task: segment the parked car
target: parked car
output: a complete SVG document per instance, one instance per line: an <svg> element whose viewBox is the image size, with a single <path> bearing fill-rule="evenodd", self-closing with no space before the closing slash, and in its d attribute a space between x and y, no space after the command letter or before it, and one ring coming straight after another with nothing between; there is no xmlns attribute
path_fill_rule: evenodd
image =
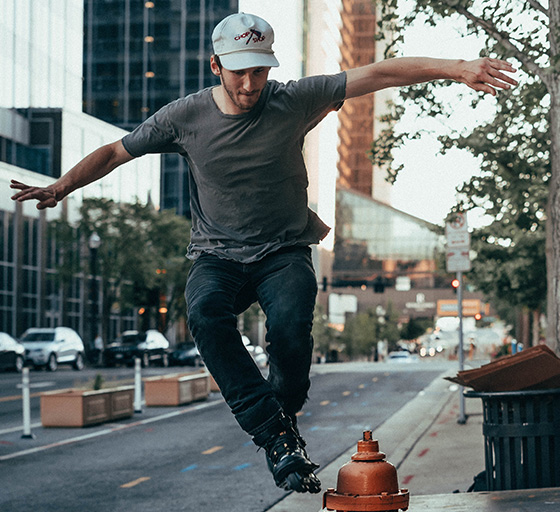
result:
<svg viewBox="0 0 560 512"><path fill-rule="evenodd" d="M52 328L30 328L26 330L20 339L25 348L25 359L36 368L45 368L50 371L56 371L59 364L71 364L77 370L82 370L84 367L84 359L85 349L81 338L76 331L67 327L56 327Z"/></svg>
<svg viewBox="0 0 560 512"><path fill-rule="evenodd" d="M162 333L154 329L143 332L132 330L123 332L121 336L113 343L110 344L105 348L104 355L105 366L114 366L118 364L133 365L135 358L140 358L143 367L148 367L153 362L158 362L162 367L167 367L169 363L169 342Z"/></svg>
<svg viewBox="0 0 560 512"><path fill-rule="evenodd" d="M266 353L262 347L257 345L253 345L250 340L247 336L243 335L242 337L243 343L245 347L252 357L255 362L259 368L265 368L268 364L268 357Z"/></svg>
<svg viewBox="0 0 560 512"><path fill-rule="evenodd" d="M203 364L201 356L194 342L190 341L185 341L176 345L175 349L171 352L170 359L170 364L181 366L187 365L194 366L199 366Z"/></svg>
<svg viewBox="0 0 560 512"><path fill-rule="evenodd" d="M25 360L25 349L23 345L17 341L7 333L0 332L0 369L14 370L18 372L21 372L24 366Z"/></svg>

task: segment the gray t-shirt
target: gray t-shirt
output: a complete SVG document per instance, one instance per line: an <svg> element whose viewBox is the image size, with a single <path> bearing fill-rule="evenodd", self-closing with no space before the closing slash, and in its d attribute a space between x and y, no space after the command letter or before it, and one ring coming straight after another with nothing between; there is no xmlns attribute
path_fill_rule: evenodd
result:
<svg viewBox="0 0 560 512"><path fill-rule="evenodd" d="M256 106L249 112L239 115L228 115L221 112L214 101L211 87L177 100L165 106L123 138L123 145L130 154L136 157L149 153L179 153L187 159L190 168L189 179L191 198L192 230L188 256L193 259L202 253L211 253L221 257L247 263L259 260L267 254L282 247L318 243L330 230L308 206L307 195L308 177L302 153L304 135L331 111L339 109L345 96L346 76L345 72L334 75L309 77L283 84L272 80L268 82Z"/></svg>

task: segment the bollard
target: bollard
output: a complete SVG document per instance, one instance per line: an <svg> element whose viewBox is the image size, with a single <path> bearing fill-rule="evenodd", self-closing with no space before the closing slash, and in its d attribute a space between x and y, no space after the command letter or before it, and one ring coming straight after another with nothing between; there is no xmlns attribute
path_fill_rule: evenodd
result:
<svg viewBox="0 0 560 512"><path fill-rule="evenodd" d="M34 436L31 432L30 407L30 387L29 368L26 367L22 369L22 399L23 421L23 431L22 438L30 439L34 439Z"/></svg>
<svg viewBox="0 0 560 512"><path fill-rule="evenodd" d="M372 431L368 430L363 432L363 439L357 442L357 452L351 457L351 461L342 466L339 471L337 481L337 489L328 489L323 496L323 509L340 512L363 511L390 511L407 510L409 503L409 493L407 489L399 489L396 469L392 464L385 460L385 454L379 451L378 441L372 439Z"/></svg>
<svg viewBox="0 0 560 512"><path fill-rule="evenodd" d="M142 398L141 375L141 362L140 358L135 358L135 376L134 399L134 413L142 413Z"/></svg>

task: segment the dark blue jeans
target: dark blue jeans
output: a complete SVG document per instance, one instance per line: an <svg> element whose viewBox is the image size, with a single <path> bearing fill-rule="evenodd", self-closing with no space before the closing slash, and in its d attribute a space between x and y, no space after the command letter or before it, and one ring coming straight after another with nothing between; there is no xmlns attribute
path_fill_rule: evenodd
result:
<svg viewBox="0 0 560 512"><path fill-rule="evenodd" d="M313 314L317 290L317 282L311 259L311 250L307 247L293 247L279 250L254 263L244 264L207 254L200 256L194 263L187 280L186 295L189 328L208 369L215 379L225 399L241 427L252 436L258 435L273 427L282 412L293 417L304 405L310 385L309 375L313 344L311 333ZM244 347L237 325L237 316L257 300L266 316L266 338L269 357L269 374L266 380Z"/></svg>

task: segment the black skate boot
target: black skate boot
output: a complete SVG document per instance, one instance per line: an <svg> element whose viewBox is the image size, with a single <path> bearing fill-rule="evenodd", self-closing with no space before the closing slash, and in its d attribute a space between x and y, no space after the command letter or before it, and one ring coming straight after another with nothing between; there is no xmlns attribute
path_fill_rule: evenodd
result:
<svg viewBox="0 0 560 512"><path fill-rule="evenodd" d="M257 443L265 449L268 466L273 476L277 486L287 491L319 493L321 489L320 479L313 473L319 466L310 460L305 449L305 442L287 417L283 416L281 419L283 430L279 433L270 437L263 443Z"/></svg>

